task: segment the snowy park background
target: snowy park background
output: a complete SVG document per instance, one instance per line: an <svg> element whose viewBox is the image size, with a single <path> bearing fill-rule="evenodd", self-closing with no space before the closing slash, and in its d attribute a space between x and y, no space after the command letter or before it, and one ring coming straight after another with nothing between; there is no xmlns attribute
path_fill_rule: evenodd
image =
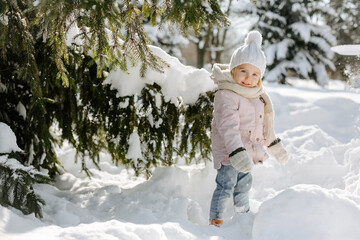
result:
<svg viewBox="0 0 360 240"><path fill-rule="evenodd" d="M43 207L44 217L41 221L32 215L24 216L19 210L0 206L0 239L85 239L125 239L150 239L251 239L258 240L293 239L335 240L340 239L354 240L360 238L360 133L360 99L359 90L352 88L342 81L330 81L327 88L319 87L315 82L293 79L291 87L268 82L264 84L272 98L276 114L276 131L282 139L291 157L287 165L281 166L271 157L264 165L256 167L253 172L254 183L250 193L251 213L234 216L230 201L223 228L208 226L208 215L211 196L215 186L215 172L211 162L188 166L180 160L174 167L158 167L149 181L142 177L135 177L133 171L112 165L110 156L103 152L100 163L101 171L91 168L94 175L91 180L81 170L80 163L74 164L75 150L66 144L56 152L67 171L57 177L52 185L35 185L35 191L48 203ZM172 66L157 78L150 77L157 72L148 71L147 79L161 79L157 81L165 90L164 94L170 100L180 96L190 101L201 92L214 88L208 72L183 65L175 58L171 57L158 48L152 46L152 50L163 57ZM16 150L15 137L7 125L1 124L0 144L5 148ZM144 82L136 81L138 72L135 68L133 73L126 76L133 79L132 84L127 84L127 91L136 92ZM116 88L116 79L125 79L120 70L109 74L107 82ZM132 157L141 155L139 140L135 136L130 148Z"/></svg>

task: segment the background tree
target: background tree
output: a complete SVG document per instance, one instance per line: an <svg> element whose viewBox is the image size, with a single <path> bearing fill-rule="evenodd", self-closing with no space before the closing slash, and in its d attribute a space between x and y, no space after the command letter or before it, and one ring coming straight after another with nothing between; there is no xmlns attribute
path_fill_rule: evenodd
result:
<svg viewBox="0 0 360 240"><path fill-rule="evenodd" d="M105 150L111 153L115 163L134 168L137 174L145 173L149 176L152 168L161 165L171 165L174 161L173 154L181 153L176 144L181 125L179 124L180 115L190 116L185 118L190 127L197 118L191 115L191 108L174 104L161 97L160 89L156 84L146 86L141 93L135 96L121 97L109 85L103 84L108 72L118 67L125 71L139 62L141 66L139 71L143 77L149 67L157 71L162 71L168 64L148 50L149 39L143 28L143 19L150 18L150 22L156 26L158 18L160 24L172 23L184 36L188 31L199 32L205 23L227 25L228 21L220 8L218 1L143 0L141 9L138 8L140 1L127 0L87 1L45 0L40 1L24 0L0 0L0 99L0 121L9 125L16 135L19 147L25 151L17 159L24 167L29 165L53 177L58 174L61 164L56 157L55 146L67 141L76 149L84 171L90 176L91 172L86 167L86 156L98 166L100 151ZM133 159L127 156L130 138L136 132L143 145L147 145L148 153L141 159ZM21 208L12 202L6 202L5 196L1 194L2 202L18 208L27 214L40 211L41 199L32 197L32 204L35 208ZM34 177L34 181L25 182L29 187L36 182L44 182ZM204 128L190 129L188 133L207 130ZM8 165L3 165L2 172L9 171ZM55 126L58 131L58 136L50 128ZM199 148L194 142L192 152ZM152 114L153 122L148 119ZM15 178L6 178L10 181ZM22 191L27 188L18 188Z"/></svg>
<svg viewBox="0 0 360 240"><path fill-rule="evenodd" d="M233 51L233 49L239 46L243 42L242 35L246 35L246 22L249 21L247 14L242 14L241 9L246 1L223 0L221 4L222 11L228 16L232 23L231 26L224 27L212 24L204 24L202 28L198 34L191 34L189 40L195 45L197 56L196 68L201 68L210 63L211 64L218 63L223 61L222 56L225 53ZM225 61L230 59L230 57L226 55ZM250 2L254 4L255 0Z"/></svg>
<svg viewBox="0 0 360 240"><path fill-rule="evenodd" d="M355 0L336 0L332 1L329 1L330 6L334 9L335 13L336 14L326 15L326 21L329 26L331 26L332 32L336 37L337 41L337 45L356 44L360 44L360 2ZM355 74L360 75L359 65L357 60L354 61L355 56L346 56L335 54L334 61L338 71L341 75L336 77L348 78L348 77L352 78Z"/></svg>
<svg viewBox="0 0 360 240"><path fill-rule="evenodd" d="M355 0L332 0L334 1L329 1L329 5L334 9L335 13L330 15L326 15L326 19L333 32L334 35L336 35L338 44L359 44L360 40L358 36L360 35L360 2Z"/></svg>
<svg viewBox="0 0 360 240"><path fill-rule="evenodd" d="M262 33L264 49L267 59L268 72L265 76L265 80L272 81L279 81L285 84L285 79L291 71L301 78L313 78L321 85L327 85L328 79L326 68L335 70L335 66L332 62L333 53L330 49L336 42L335 38L331 33L331 29L322 23L325 16L332 12L331 8L327 7L323 1L310 1L290 0L286 1L268 0L266 1L257 1L257 5L248 12L252 12L257 15L259 19L257 23L253 28L257 29Z"/></svg>

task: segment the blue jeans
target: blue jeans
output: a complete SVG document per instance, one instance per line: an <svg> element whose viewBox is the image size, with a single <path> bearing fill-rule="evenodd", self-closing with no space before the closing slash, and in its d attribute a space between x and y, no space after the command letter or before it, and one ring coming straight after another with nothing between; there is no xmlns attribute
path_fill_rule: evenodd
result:
<svg viewBox="0 0 360 240"><path fill-rule="evenodd" d="M240 209L249 209L249 190L251 189L252 181L252 175L249 173L243 173L238 171L230 165L222 165L220 169L217 170L217 174L216 179L217 186L213 194L210 210L210 219L222 219L225 209L227 200L231 197L233 197L234 204L235 208Z"/></svg>

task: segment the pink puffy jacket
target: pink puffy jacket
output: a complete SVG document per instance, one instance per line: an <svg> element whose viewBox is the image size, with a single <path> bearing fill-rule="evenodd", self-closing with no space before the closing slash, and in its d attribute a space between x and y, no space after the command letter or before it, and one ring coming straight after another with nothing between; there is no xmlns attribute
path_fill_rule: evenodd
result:
<svg viewBox="0 0 360 240"><path fill-rule="evenodd" d="M253 159L254 163L261 163L269 157L264 147L263 125L264 107L264 103L258 98L249 99L241 96L230 90L221 89L215 93L213 118L212 125L212 145L214 168L219 169L222 163L224 165L230 165L229 154L240 147L244 147Z"/></svg>

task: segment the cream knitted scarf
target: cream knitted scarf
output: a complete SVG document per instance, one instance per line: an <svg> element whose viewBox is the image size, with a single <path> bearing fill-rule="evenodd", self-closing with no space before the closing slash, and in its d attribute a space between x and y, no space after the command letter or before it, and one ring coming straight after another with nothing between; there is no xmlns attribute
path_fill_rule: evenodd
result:
<svg viewBox="0 0 360 240"><path fill-rule="evenodd" d="M211 77L218 86L218 89L226 89L231 90L243 97L248 98L261 98L265 101L264 112L264 129L263 127L264 135L265 145L268 146L276 139L274 128L274 115L273 106L269 96L262 85L252 88L248 88L240 85L235 82L229 70L229 66L224 64L214 64L212 71Z"/></svg>

